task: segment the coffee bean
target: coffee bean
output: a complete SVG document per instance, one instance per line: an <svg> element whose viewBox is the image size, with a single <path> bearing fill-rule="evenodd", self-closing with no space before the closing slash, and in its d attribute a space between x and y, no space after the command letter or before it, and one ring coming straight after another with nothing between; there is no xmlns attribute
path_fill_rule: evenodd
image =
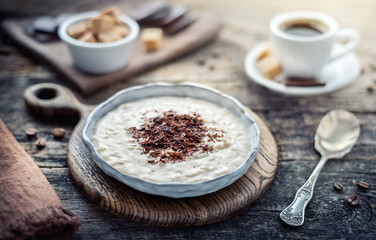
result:
<svg viewBox="0 0 376 240"><path fill-rule="evenodd" d="M197 63L200 65L204 65L206 61L205 58L201 57L200 56L197 60Z"/></svg>
<svg viewBox="0 0 376 240"><path fill-rule="evenodd" d="M376 71L376 62L373 62L369 64L370 68L374 71Z"/></svg>
<svg viewBox="0 0 376 240"><path fill-rule="evenodd" d="M371 85L370 85L366 88L368 92L373 92L375 90L373 86Z"/></svg>
<svg viewBox="0 0 376 240"><path fill-rule="evenodd" d="M41 149L45 147L46 143L46 139L44 138L40 138L36 141L36 145L38 149Z"/></svg>
<svg viewBox="0 0 376 240"><path fill-rule="evenodd" d="M63 128L54 128L52 132L53 136L57 139L60 139L64 137L65 135L65 129Z"/></svg>
<svg viewBox="0 0 376 240"><path fill-rule="evenodd" d="M343 188L342 184L338 182L335 182L334 184L334 188L339 191L341 191Z"/></svg>
<svg viewBox="0 0 376 240"><path fill-rule="evenodd" d="M219 58L220 56L220 52L218 50L214 50L211 52L211 56L214 58Z"/></svg>
<svg viewBox="0 0 376 240"><path fill-rule="evenodd" d="M364 74L366 71L364 66L362 66L361 70L361 74Z"/></svg>
<svg viewBox="0 0 376 240"><path fill-rule="evenodd" d="M37 130L34 128L28 128L25 132L27 136L27 137L32 138L36 136L37 134Z"/></svg>
<svg viewBox="0 0 376 240"><path fill-rule="evenodd" d="M362 181L358 181L357 183L358 187L362 188L363 189L369 189L369 184L366 182Z"/></svg>
<svg viewBox="0 0 376 240"><path fill-rule="evenodd" d="M347 199L348 203L353 206L354 206L358 205L360 201L359 197L355 194L350 195Z"/></svg>

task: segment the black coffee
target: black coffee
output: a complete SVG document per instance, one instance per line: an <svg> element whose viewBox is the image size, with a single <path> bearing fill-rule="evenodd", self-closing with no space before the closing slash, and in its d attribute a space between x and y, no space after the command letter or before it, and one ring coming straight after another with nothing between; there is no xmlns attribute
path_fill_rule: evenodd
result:
<svg viewBox="0 0 376 240"><path fill-rule="evenodd" d="M316 21L310 21L306 20L308 21L301 21L287 22L281 25L281 28L285 33L296 36L301 36L305 37L316 36L320 35L328 31L328 27L323 23Z"/></svg>

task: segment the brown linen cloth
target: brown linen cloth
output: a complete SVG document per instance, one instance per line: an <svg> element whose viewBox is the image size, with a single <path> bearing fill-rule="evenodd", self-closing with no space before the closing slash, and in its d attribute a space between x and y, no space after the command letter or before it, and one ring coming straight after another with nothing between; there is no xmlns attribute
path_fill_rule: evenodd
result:
<svg viewBox="0 0 376 240"><path fill-rule="evenodd" d="M32 159L20 145L0 119L0 239L60 239L68 236L78 230L81 224L81 219L69 210L65 209L56 193L42 172Z"/></svg>

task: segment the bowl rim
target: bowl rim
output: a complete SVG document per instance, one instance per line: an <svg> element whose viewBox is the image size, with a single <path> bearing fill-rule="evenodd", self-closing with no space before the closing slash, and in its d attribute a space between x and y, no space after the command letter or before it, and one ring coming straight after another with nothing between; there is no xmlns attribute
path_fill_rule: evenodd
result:
<svg viewBox="0 0 376 240"><path fill-rule="evenodd" d="M196 83L184 82L178 84L174 84L161 82L140 85L124 89L118 92L94 108L87 118L82 133L83 141L87 147L91 155L92 159L106 174L118 180L124 184L139 191L146 192L129 185L116 177L113 176L106 171L109 169L104 169L103 164L114 172L137 182L142 182L160 187L198 187L203 184L209 184L213 182L220 181L232 174L235 174L247 165L250 165L246 168L244 173L239 175L234 181L218 189L201 194L195 195L185 195L179 196L162 193L153 193L147 192L146 193L176 198L198 196L217 191L233 183L245 174L249 169L254 161L259 150L260 144L261 132L256 122L245 110L242 104L234 98L213 88ZM244 116L250 121L250 125L254 128L256 135L252 140L253 141L245 161L235 169L223 175L221 175L209 180L192 183L170 182L156 182L131 175L121 173L110 165L99 155L87 133L90 131L89 127L94 121L94 127L99 120L93 119L96 114L103 108L122 95L127 93L127 92L153 86L172 87L185 86L199 88L212 92L233 102L239 109ZM116 108L116 107L104 113L104 115ZM124 102L117 105L118 106L126 102ZM98 164L97 160L101 161Z"/></svg>
<svg viewBox="0 0 376 240"><path fill-rule="evenodd" d="M64 20L60 25L58 29L58 34L60 38L67 43L80 47L94 49L115 47L121 45L131 42L138 37L140 29L138 23L134 20L126 15L123 14L118 18L131 29L128 35L118 40L111 42L102 43L98 43L84 42L76 39L70 36L67 32L68 27L77 22L79 22L90 18L99 16L100 12L98 11L91 11L89 12L85 12L73 15Z"/></svg>

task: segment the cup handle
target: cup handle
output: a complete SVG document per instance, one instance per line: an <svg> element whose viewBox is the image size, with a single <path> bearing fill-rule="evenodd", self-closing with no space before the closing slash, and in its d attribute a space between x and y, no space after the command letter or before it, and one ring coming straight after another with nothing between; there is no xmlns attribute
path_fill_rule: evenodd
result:
<svg viewBox="0 0 376 240"><path fill-rule="evenodd" d="M336 37L336 41L340 43L346 42L346 43L343 48L337 51L332 52L330 56L329 62L331 62L343 56L356 48L359 43L359 35L357 31L353 29L349 28L343 28L345 29L340 29Z"/></svg>

